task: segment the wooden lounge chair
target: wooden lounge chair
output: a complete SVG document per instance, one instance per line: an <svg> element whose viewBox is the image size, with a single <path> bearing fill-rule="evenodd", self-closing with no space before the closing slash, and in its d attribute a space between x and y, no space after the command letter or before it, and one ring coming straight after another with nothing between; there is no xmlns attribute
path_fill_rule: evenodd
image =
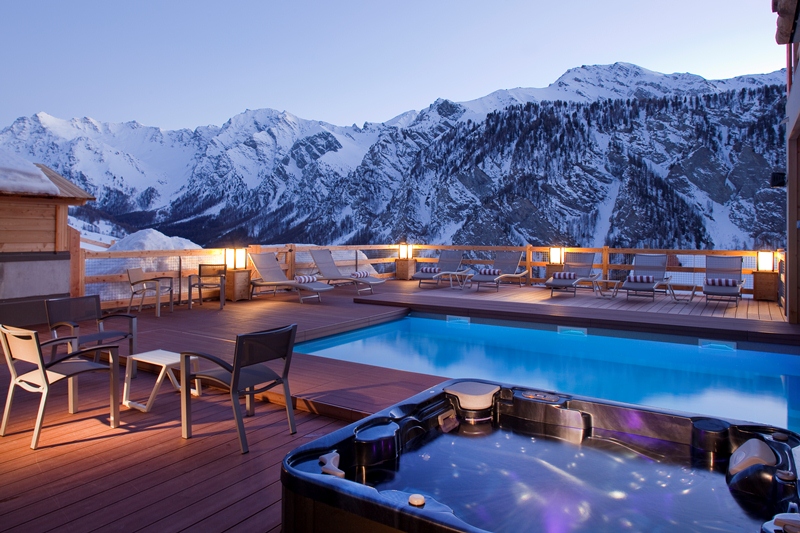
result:
<svg viewBox="0 0 800 533"><path fill-rule="evenodd" d="M668 258L666 254L635 254L633 264L633 271L623 282L619 290L626 290L626 298L633 296L640 296L649 297L654 300L656 290L660 285L669 283L671 277L666 275L666 270Z"/></svg>
<svg viewBox="0 0 800 533"><path fill-rule="evenodd" d="M551 298L556 291L571 292L574 298L576 294L579 283L594 283L599 277L601 273L593 273L593 265L595 253L591 252L566 252L563 271L555 273L545 282L545 286L551 289Z"/></svg>
<svg viewBox="0 0 800 533"><path fill-rule="evenodd" d="M412 277L413 280L418 280L421 288L423 284L438 285L443 279L450 279L454 276L462 276L470 272L468 268L461 269L461 263L463 256L463 252L456 250L442 250L435 266L422 266Z"/></svg>
<svg viewBox="0 0 800 533"><path fill-rule="evenodd" d="M703 284L703 293L707 301L719 301L734 302L738 308L744 282L742 275L743 256L720 256L708 255L706 259L706 272Z"/></svg>
<svg viewBox="0 0 800 533"><path fill-rule="evenodd" d="M522 286L527 278L527 270L518 273L519 265L523 256L523 252L507 251L500 251L495 254L495 258L491 269L482 269L470 278L471 283L476 284L476 291L481 289L481 285L494 286L498 292L500 284L504 282L514 282Z"/></svg>
<svg viewBox="0 0 800 533"><path fill-rule="evenodd" d="M332 285L341 285L354 284L357 288L359 294L366 291L372 294L374 286L384 283L385 279L375 277L371 275L366 271L357 271L349 275L342 274L337 266L329 249L314 249L310 251L319 272L318 278ZM365 287L359 287L359 285L365 285Z"/></svg>
<svg viewBox="0 0 800 533"><path fill-rule="evenodd" d="M301 303L308 299L316 299L321 302L321 297L319 293L334 290L334 286L317 281L299 282L296 280L289 280L286 276L277 259L276 254L272 252L257 254L250 254L250 258L261 277L251 281L251 299L256 293L256 289L262 287L272 288L274 297L278 288L283 287L289 288L297 292ZM312 294L303 296L301 291L306 291L314 293Z"/></svg>

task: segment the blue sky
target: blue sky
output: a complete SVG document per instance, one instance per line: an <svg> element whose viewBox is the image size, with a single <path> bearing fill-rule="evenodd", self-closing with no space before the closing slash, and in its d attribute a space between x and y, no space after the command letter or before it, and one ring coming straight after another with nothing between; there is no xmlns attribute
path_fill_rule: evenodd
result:
<svg viewBox="0 0 800 533"><path fill-rule="evenodd" d="M626 61L663 73L689 72L713 79L773 71L785 67L785 48L774 43L776 15L771 12L769 0L511 0L484 1L232 0L88 1L0 0L0 130L18 117L42 111L60 118L89 117L108 122L138 121L146 125L172 129L222 123L246 109L272 108L339 125L385 121L409 109L422 109L441 96L455 101L472 100L498 89L548 86L570 67Z"/></svg>

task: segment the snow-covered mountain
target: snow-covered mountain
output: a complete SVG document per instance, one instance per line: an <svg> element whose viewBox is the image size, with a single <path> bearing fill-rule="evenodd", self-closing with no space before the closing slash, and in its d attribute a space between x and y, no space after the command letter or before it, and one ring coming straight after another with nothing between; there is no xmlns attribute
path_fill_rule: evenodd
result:
<svg viewBox="0 0 800 533"><path fill-rule="evenodd" d="M541 244L724 248L784 243L783 191L768 189L769 173L784 165L784 72L713 81L689 74L659 74L628 63L573 68L547 88L500 90L477 100L455 103L441 98L422 111L410 111L381 124L341 127L268 109L243 111L220 127L168 131L135 123L105 124L89 119L62 120L43 113L21 118L0 132L0 146L36 163L44 163L94 194L99 201L76 214L92 221L108 219L132 230L151 227L204 244L292 242L350 243L410 241L476 244Z"/></svg>

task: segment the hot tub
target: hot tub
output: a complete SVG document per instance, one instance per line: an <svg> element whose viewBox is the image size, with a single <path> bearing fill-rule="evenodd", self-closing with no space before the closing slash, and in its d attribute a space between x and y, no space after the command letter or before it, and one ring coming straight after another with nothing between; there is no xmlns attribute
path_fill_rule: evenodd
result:
<svg viewBox="0 0 800 533"><path fill-rule="evenodd" d="M391 531L599 532L604 531L778 531L795 520L800 531L795 456L800 444L800 435L774 427L671 412L478 380L452 380L324 437L293 450L283 461L283 527L286 532ZM781 512L777 526L772 519Z"/></svg>

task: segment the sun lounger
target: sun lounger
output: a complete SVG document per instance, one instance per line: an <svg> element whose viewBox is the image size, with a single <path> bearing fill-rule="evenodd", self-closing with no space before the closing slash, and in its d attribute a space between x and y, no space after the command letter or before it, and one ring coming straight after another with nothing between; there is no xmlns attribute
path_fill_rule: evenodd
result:
<svg viewBox="0 0 800 533"><path fill-rule="evenodd" d="M297 292L301 303L308 299L316 299L321 302L321 298L320 293L332 290L333 286L318 281L306 280L302 282L287 279L284 272L278 262L275 253L269 252L270 253L250 254L250 258L261 277L251 281L251 299L255 294L256 288L263 287L273 288L273 296L279 287L287 287ZM303 296L301 291L313 292L313 294Z"/></svg>
<svg viewBox="0 0 800 533"><path fill-rule="evenodd" d="M641 296L650 297L654 300L656 289L663 284L669 284L670 277L666 276L667 258L667 254L635 254L633 264L633 271L623 282L619 290L626 290L626 298L632 296Z"/></svg>
<svg viewBox="0 0 800 533"><path fill-rule="evenodd" d="M454 276L461 286L460 278L466 276L470 271L466 268L461 269L461 263L463 256L463 252L456 250L443 250L434 266L423 265L412 277L413 280L418 280L420 288L423 284L438 285L441 280L448 279L452 282Z"/></svg>
<svg viewBox="0 0 800 533"><path fill-rule="evenodd" d="M314 249L310 251L319 273L318 278L332 285L339 285L352 284L356 285L358 294L367 291L372 295L374 286L384 283L385 279L375 277L370 275L368 271L356 271L348 275L343 274L337 266L329 249ZM366 285L360 288L359 285Z"/></svg>
<svg viewBox="0 0 800 533"><path fill-rule="evenodd" d="M718 301L735 302L737 307L741 298L741 293L744 282L742 278L742 272L743 256L718 256L708 255L706 259L706 272L703 284L703 293L707 301Z"/></svg>
<svg viewBox="0 0 800 533"><path fill-rule="evenodd" d="M515 282L522 286L527 276L527 270L522 272L517 272L524 252L505 251L496 253L492 268L486 268L478 270L477 274L473 275L470 281L476 285L476 290L480 290L482 285L494 286L499 291L500 284L504 282Z"/></svg>
<svg viewBox="0 0 800 533"><path fill-rule="evenodd" d="M555 291L571 292L574 298L576 294L579 283L594 283L599 277L601 273L593 273L593 265L595 253L591 252L565 252L564 268L561 272L557 272L545 282L545 286L551 289L551 297L553 297Z"/></svg>

